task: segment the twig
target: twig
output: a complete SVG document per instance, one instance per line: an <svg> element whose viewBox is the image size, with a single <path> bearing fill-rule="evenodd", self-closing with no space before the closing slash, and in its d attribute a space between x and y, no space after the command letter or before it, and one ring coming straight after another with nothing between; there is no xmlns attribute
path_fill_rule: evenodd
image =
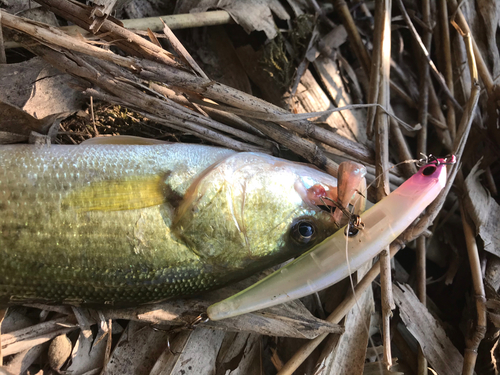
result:
<svg viewBox="0 0 500 375"><path fill-rule="evenodd" d="M422 54L421 59L423 60L420 66L419 103L418 112L418 119L422 128L417 135L417 153L418 155L422 154L427 155L427 122L429 95L430 78L429 75L429 66L426 62L426 57ZM430 30L432 31L430 9L430 0L422 0L422 9L423 21L426 26L423 30L422 41L427 51L431 51L432 34Z"/></svg>
<svg viewBox="0 0 500 375"><path fill-rule="evenodd" d="M450 92L442 75L438 70L431 58L429 52L425 46L412 23L410 18L402 1L403 0L396 0L396 1L405 21L407 24L413 36L417 42L423 53L435 77L441 88L446 95L448 99L452 102L455 107L461 108L460 104L456 100Z"/></svg>
<svg viewBox="0 0 500 375"><path fill-rule="evenodd" d="M387 369L390 369L392 365L391 342L391 333L390 322L392 315L392 311L395 307L392 292L391 261L388 249L384 249L380 254L380 269L381 291L381 296L382 322L383 326L382 339L384 349L383 351L384 355L383 362Z"/></svg>
<svg viewBox="0 0 500 375"><path fill-rule="evenodd" d="M164 125L173 129L194 134L201 138L238 151L253 151L266 152L265 150L238 141L206 128L192 121L177 119L174 117L165 118L165 114L159 115L148 112L142 109L143 107L140 99L131 95L127 95L130 99L128 100L107 94L100 90L92 89L87 89L85 93L105 101L126 106L135 110L151 120Z"/></svg>
<svg viewBox="0 0 500 375"><path fill-rule="evenodd" d="M323 152L317 145L294 134L289 132L278 125L268 122L266 123L260 120L255 120L247 118L246 120L253 126L272 139L284 145L310 162L320 167L333 176L338 176L338 164L337 164L325 156Z"/></svg>
<svg viewBox="0 0 500 375"><path fill-rule="evenodd" d="M379 82L379 90L378 103L384 107L388 107L390 102L389 91L391 36L390 22L391 6L391 1L385 1L377 2L376 12L375 10L376 27L382 29L375 31L375 35L381 39L374 40L374 44L380 44L381 58L381 63L380 70L376 72L381 75ZM378 109L375 121L375 132L376 154L375 161L376 175L380 177L376 185L377 191L377 200L380 200L390 193L388 176L389 146L389 128L387 115Z"/></svg>
<svg viewBox="0 0 500 375"><path fill-rule="evenodd" d="M432 84L429 87L429 110L428 121L433 124L436 130L437 135L441 143L445 148L449 152L451 152L453 145L452 137L451 137L447 120L444 115L441 109L440 103L436 93L435 89ZM454 107L452 105L451 108L454 117L455 112Z"/></svg>
<svg viewBox="0 0 500 375"><path fill-rule="evenodd" d="M483 281L483 277L479 258L479 254L474 231L468 221L462 198L460 201L460 210L470 266L471 268L472 279L476 303L477 317L477 321L473 331L466 339L466 348L464 354L464 359L462 375L473 375L475 367L478 347L485 335L487 326L486 296Z"/></svg>
<svg viewBox="0 0 500 375"><path fill-rule="evenodd" d="M96 126L94 111L93 98L94 97L90 96L90 105L91 117L95 134L94 135L96 138L99 134L99 133Z"/></svg>
<svg viewBox="0 0 500 375"><path fill-rule="evenodd" d="M235 124L238 129L251 133L249 135L265 136L262 133L253 127L247 122L230 112L224 111L225 107L199 100L200 101L191 101L182 95L178 95L172 90L162 85L152 82L149 83L150 88L179 104L185 107L205 113L216 120L219 118L223 118L223 120L231 124ZM257 137L251 142L271 149L273 145L271 142L263 138Z"/></svg>
<svg viewBox="0 0 500 375"><path fill-rule="evenodd" d="M429 70L429 65L426 60L425 51L421 55L420 73L418 119L422 128L417 135L417 155L427 155L427 133L429 102L430 83ZM426 256L425 237L421 236L417 238L417 294L421 302L425 305L426 295ZM427 51L431 50L432 33L430 31L432 28L431 24L430 5L429 0L422 0L422 9L423 21L426 27L423 29L422 42ZM427 375L427 361L420 346L417 358L418 362L417 375Z"/></svg>
<svg viewBox="0 0 500 375"><path fill-rule="evenodd" d="M468 29L468 36L471 40L472 48L475 59L477 65L477 69L482 80L490 97L494 97L495 96L493 92L494 86L494 82L492 77L488 69L480 51L472 35ZM464 16L458 5L456 0L447 0L450 7L450 11L453 13L451 21L453 25L457 28L458 27L463 29L462 27L467 24Z"/></svg>
<svg viewBox="0 0 500 375"><path fill-rule="evenodd" d="M374 35L381 39L374 39L374 44L380 44L380 69L375 72L380 75L378 94L378 103L388 108L390 102L389 85L390 77L391 29L391 0L384 0L376 3L375 16L376 23L375 26L378 31ZM387 248L380 253L381 298L382 310L382 326L383 360L385 366L388 370L392 365L392 359L390 330L390 322L392 315L392 310L395 308L392 296L392 287L390 257ZM390 193L389 184L388 168L389 158L389 118L378 109L375 118L376 167L376 175L380 177L377 185L377 200L381 200Z"/></svg>
<svg viewBox="0 0 500 375"><path fill-rule="evenodd" d="M416 244L417 242L416 251L417 258L416 261L416 274L417 272L416 281L417 281L416 294L422 304L426 307L426 244L425 242L426 240L424 236L417 237ZM422 351L421 347L419 347L417 360L418 362L417 375L427 375L427 361Z"/></svg>
<svg viewBox="0 0 500 375"><path fill-rule="evenodd" d="M159 47L153 43L130 31L108 19L102 22L98 35L102 36L103 40L113 41L115 45L130 55L145 57L154 61L158 61L164 64L174 66L178 66L178 62L174 59L172 54ZM83 28L88 31L93 21L91 17L91 7L81 4L64 0L36 0L40 4L46 6L49 10Z"/></svg>
<svg viewBox="0 0 500 375"><path fill-rule="evenodd" d="M178 39L166 23L162 20L164 26L163 31L165 35L170 43L172 47L176 52L186 63L188 65L196 72L202 77L208 79L208 77L205 73L196 62Z"/></svg>
<svg viewBox="0 0 500 375"><path fill-rule="evenodd" d="M381 74L380 74L382 62L382 42L381 44L384 18L379 16L376 11L373 39L373 45L371 67L372 68L364 72L369 73L370 80L367 97L368 103L378 103L380 86ZM368 138L372 140L374 133L374 125L378 109L374 108L369 108L367 112L367 126L366 130Z"/></svg>
<svg viewBox="0 0 500 375"><path fill-rule="evenodd" d="M120 20L125 28L132 30L147 30L148 28L154 32L162 31L163 27L163 21L173 30L191 28L210 26L221 25L234 22L228 12L223 10L215 11L169 15L157 17L153 17L133 19L128 19ZM93 34L78 26L62 26L59 29L72 36L77 36L79 33L85 37L93 36ZM23 47L18 42L10 40L5 40L5 49Z"/></svg>
<svg viewBox="0 0 500 375"><path fill-rule="evenodd" d="M485 334L487 321L486 317L485 298L483 279L475 236L473 231L466 219L464 207L461 201L460 207L470 264L473 284L476 297L477 321L471 336L466 341L466 347L464 356L463 375L472 375L474 371L477 355L477 349ZM472 80L470 96L465 109L459 126L457 130L457 137L454 143L457 155L461 156L470 130L472 121L479 97L479 93L478 72L476 64L473 42L468 25L465 20L460 11L457 12L459 16L453 23L458 32L462 35L466 46L469 66ZM459 179L460 185L463 185L463 178L460 174ZM451 4L454 0L449 0Z"/></svg>
<svg viewBox="0 0 500 375"><path fill-rule="evenodd" d="M438 0L439 8L438 12L441 31L440 37L442 45L441 51L442 51L444 63L444 68L443 70L447 86L451 94L454 95L454 90L453 73L451 51L450 35L448 15L448 10L446 0ZM456 137L456 124L455 109L448 97L447 99L447 105L448 109L447 116L447 124L452 140Z"/></svg>
<svg viewBox="0 0 500 375"><path fill-rule="evenodd" d="M349 111L357 109L371 108L380 109L385 114L396 121L408 131L413 131L421 129L418 125L413 126L407 123L389 111L382 105L378 103L364 104L352 104L315 112L280 114L272 114L265 112L258 112L240 109L197 100L193 97L193 101L196 101L200 105L213 108L219 108L229 112L243 116L264 120L277 122L298 121L319 117L333 113L349 110Z"/></svg>
<svg viewBox="0 0 500 375"><path fill-rule="evenodd" d="M7 60L6 59L5 49L6 49L3 35L2 26L2 15L0 12L0 64L6 64Z"/></svg>
<svg viewBox="0 0 500 375"><path fill-rule="evenodd" d="M340 13L342 20L344 26L347 32L349 40L355 53L357 58L361 64L364 71L369 73L371 66L370 58L361 39L361 37L353 20L348 7L344 0L333 0L334 8Z"/></svg>

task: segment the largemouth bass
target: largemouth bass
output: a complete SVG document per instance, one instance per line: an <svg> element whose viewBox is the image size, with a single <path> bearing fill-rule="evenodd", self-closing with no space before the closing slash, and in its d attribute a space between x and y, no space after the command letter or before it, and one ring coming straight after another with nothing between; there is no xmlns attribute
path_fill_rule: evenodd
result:
<svg viewBox="0 0 500 375"><path fill-rule="evenodd" d="M160 300L175 296L186 296L225 285L303 253L322 241L336 230L328 202L337 200L337 179L310 167L257 153L240 153L210 146L175 144L161 145L110 145L53 146L15 145L0 146L0 303L15 303L25 301L58 302L76 304L99 304L128 305Z"/></svg>

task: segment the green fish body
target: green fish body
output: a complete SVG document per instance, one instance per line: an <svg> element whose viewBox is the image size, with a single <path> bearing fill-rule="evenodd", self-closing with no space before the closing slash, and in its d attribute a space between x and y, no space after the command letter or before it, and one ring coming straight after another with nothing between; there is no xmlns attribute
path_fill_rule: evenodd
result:
<svg viewBox="0 0 500 375"><path fill-rule="evenodd" d="M289 259L311 248L333 233L336 229L330 213L318 206L325 204L323 198L336 200L336 179L311 167L256 153L239 153L226 149L197 145L174 144L154 145L108 145L54 146L14 145L0 146L0 303L17 303L25 301L37 301L53 303L129 305L161 300L169 297L190 295L222 286Z"/></svg>

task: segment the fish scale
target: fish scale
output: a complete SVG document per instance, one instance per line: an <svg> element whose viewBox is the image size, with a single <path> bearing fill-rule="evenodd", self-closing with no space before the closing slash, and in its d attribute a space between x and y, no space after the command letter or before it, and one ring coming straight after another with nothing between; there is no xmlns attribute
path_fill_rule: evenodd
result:
<svg viewBox="0 0 500 375"><path fill-rule="evenodd" d="M288 259L308 249L334 231L331 216L300 195L296 185L305 175L333 192L336 186L336 179L314 169L257 153L237 153L231 150L199 145L168 144L164 145L117 145L55 146L13 145L0 147L0 279L0 302L35 301L127 305L191 294L221 286ZM311 222L316 228L315 238L305 245L294 238L294 228L301 219Z"/></svg>

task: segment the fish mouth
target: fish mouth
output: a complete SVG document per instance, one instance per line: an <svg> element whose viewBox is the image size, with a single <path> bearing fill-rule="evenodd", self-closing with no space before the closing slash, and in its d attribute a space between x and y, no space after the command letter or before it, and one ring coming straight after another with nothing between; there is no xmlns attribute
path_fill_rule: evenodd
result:
<svg viewBox="0 0 500 375"><path fill-rule="evenodd" d="M295 182L294 188L304 202L309 205L318 207L322 208L329 207L334 208L335 206L334 202L338 200L337 187L332 185L319 182L317 182L311 185L304 183L304 179L300 179Z"/></svg>

